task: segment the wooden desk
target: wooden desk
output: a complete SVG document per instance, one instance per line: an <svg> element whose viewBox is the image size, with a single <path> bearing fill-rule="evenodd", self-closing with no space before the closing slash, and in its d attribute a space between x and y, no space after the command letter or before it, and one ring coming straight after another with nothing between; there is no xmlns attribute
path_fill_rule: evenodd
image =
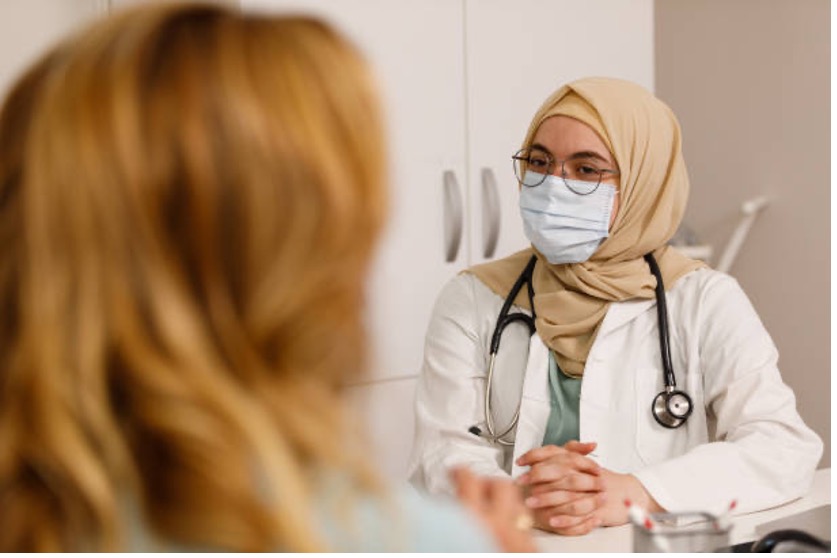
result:
<svg viewBox="0 0 837 558"><path fill-rule="evenodd" d="M756 527L764 523L795 514L830 503L830 469L821 469L816 471L810 492L804 497L782 506L758 512L733 517L733 526L730 538L730 545L755 540L759 538L755 531ZM633 543L632 526L629 524L617 527L600 528L587 535L579 537L569 537L546 533L542 531L535 531L536 544L541 552L631 552Z"/></svg>

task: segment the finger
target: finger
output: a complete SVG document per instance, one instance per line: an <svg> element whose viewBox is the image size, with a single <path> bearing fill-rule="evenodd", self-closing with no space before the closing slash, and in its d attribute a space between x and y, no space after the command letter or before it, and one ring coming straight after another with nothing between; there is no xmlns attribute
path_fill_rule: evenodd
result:
<svg viewBox="0 0 837 558"><path fill-rule="evenodd" d="M519 477L515 481L520 485L525 486L545 483L556 482L568 474L572 472L572 469L566 468L549 462L547 463L540 463L533 466L530 471Z"/></svg>
<svg viewBox="0 0 837 558"><path fill-rule="evenodd" d="M534 510L557 507L568 503L579 498L579 493L560 490L555 490L536 495L532 495L526 498L524 502L527 507Z"/></svg>
<svg viewBox="0 0 837 558"><path fill-rule="evenodd" d="M566 483L556 483L540 483L522 487L525 495L527 496L537 496L551 492L558 492L565 491L569 493L573 493L577 495L582 494L588 494L588 495L605 493L606 488L604 482L597 482L596 485L602 488L589 491L571 491L565 489Z"/></svg>
<svg viewBox="0 0 837 558"><path fill-rule="evenodd" d="M452 469L450 473L452 481L455 487L457 498L466 506L478 511L482 501L482 484L478 478L469 470L463 467Z"/></svg>
<svg viewBox="0 0 837 558"><path fill-rule="evenodd" d="M597 446L597 442L581 442L574 440L572 440L563 445L564 448L569 451L586 455L594 451Z"/></svg>
<svg viewBox="0 0 837 558"><path fill-rule="evenodd" d="M527 510L524 506L520 487L504 479L491 479L487 481L486 494L487 492L487 498L493 509L501 510L510 516L515 517L521 512Z"/></svg>
<svg viewBox="0 0 837 558"><path fill-rule="evenodd" d="M604 480L600 477L591 475L584 473L571 473L556 481L556 485L559 489L577 492L602 492L605 488Z"/></svg>
<svg viewBox="0 0 837 558"><path fill-rule="evenodd" d="M537 496L551 492L565 492L558 486L554 483L538 483L540 484L535 484L528 487L523 492L528 496ZM569 491L568 494L572 494Z"/></svg>
<svg viewBox="0 0 837 558"><path fill-rule="evenodd" d="M604 505L606 498L603 493L583 493L564 491L552 491L540 495L528 497L525 501L526 506L532 509L552 508L558 514L576 516L586 516L595 511Z"/></svg>
<svg viewBox="0 0 837 558"><path fill-rule="evenodd" d="M601 474L602 468L599 464L592 460L579 454L564 451L563 453L558 453L541 461L532 464L530 471L517 478L518 484L526 485L535 482L548 482L548 480L541 475L547 474L543 471L540 473L536 473L537 470L547 467L557 467L563 472L558 476L562 476L572 471L578 471L588 473L595 476ZM555 474L554 469L550 469L553 475Z"/></svg>
<svg viewBox="0 0 837 558"><path fill-rule="evenodd" d="M551 492L565 491L575 493L586 493L590 494L603 493L606 489L606 483L599 477L594 477L591 478L593 489L589 490L583 490L567 489L568 486L573 487L573 481L566 479L558 479L560 481L539 483L529 485L521 487L525 496L537 496ZM601 479L599 480L592 480L593 479Z"/></svg>
<svg viewBox="0 0 837 558"><path fill-rule="evenodd" d="M534 495L546 492L545 490L536 490L534 487L539 484L545 484L549 486L551 490L560 491L583 492L600 492L605 489L605 485L604 481L601 477L573 471L569 472L556 472L555 468L543 467L528 474L530 476L524 481L533 487L530 491L530 495Z"/></svg>
<svg viewBox="0 0 837 558"><path fill-rule="evenodd" d="M604 483L601 477L550 463L533 467L528 473L518 479L518 483L524 485L532 485L544 483L553 483L556 490L570 490L583 492L592 491L601 491L604 487Z"/></svg>
<svg viewBox="0 0 837 558"><path fill-rule="evenodd" d="M587 516L601 509L606 499L604 494L595 494L582 497L554 508L558 513L573 516Z"/></svg>
<svg viewBox="0 0 837 558"><path fill-rule="evenodd" d="M529 471L519 476L515 479L515 483L520 486L525 487L536 484L553 482L573 473L586 474L596 477L600 477L602 469L598 464L581 461L586 458L576 456L575 458L560 459L557 457L547 461L538 463L532 466Z"/></svg>
<svg viewBox="0 0 837 558"><path fill-rule="evenodd" d="M516 461L517 465L522 466L531 465L558 454L564 453L568 450L557 446L551 445L547 445L530 450L521 456Z"/></svg>
<svg viewBox="0 0 837 558"><path fill-rule="evenodd" d="M552 510L548 510L548 517L549 515L548 524L550 529L569 529L577 526L589 520L592 515L578 516L569 516L556 513Z"/></svg>
<svg viewBox="0 0 837 558"><path fill-rule="evenodd" d="M601 519L595 516L591 516L576 525L568 527L553 527L552 529L555 533L566 536L578 536L585 535L601 525Z"/></svg>
<svg viewBox="0 0 837 558"><path fill-rule="evenodd" d="M569 453L563 456L564 460L568 462L574 469L596 475L600 475L602 467L596 462L591 459L577 453Z"/></svg>

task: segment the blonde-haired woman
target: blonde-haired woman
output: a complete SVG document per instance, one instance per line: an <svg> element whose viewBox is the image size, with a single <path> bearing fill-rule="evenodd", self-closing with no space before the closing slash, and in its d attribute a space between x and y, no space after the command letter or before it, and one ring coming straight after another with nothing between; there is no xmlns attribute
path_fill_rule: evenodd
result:
<svg viewBox="0 0 837 558"><path fill-rule="evenodd" d="M0 550L164 550L181 549L260 550L484 550L495 548L531 550L531 538L513 524L525 511L513 486L457 473L462 503L477 513L473 517L452 503L427 502L385 489L363 461L363 447L347 425L341 386L363 373L365 338L361 317L367 268L385 214L384 157L376 98L365 65L354 49L326 25L310 19L245 16L231 8L197 4L142 7L110 17L62 43L16 84L0 116L0 228L0 299L3 309L0 350Z"/></svg>
<svg viewBox="0 0 837 558"><path fill-rule="evenodd" d="M532 120L521 150L513 155L520 188L520 211L532 248L468 270L451 281L440 295L428 330L425 360L417 395L417 434L412 463L412 481L438 494L451 489L445 470L466 464L484 475L512 476L527 490L539 527L562 534L581 535L600 525L616 525L627 522L626 498L650 510L723 512L735 498L740 512L764 509L795 499L808 491L823 443L800 419L792 391L784 384L777 367L777 350L736 280L684 256L667 245L684 214L689 184L681 149L680 129L672 110L644 88L624 80L586 77L564 86L547 99Z"/></svg>

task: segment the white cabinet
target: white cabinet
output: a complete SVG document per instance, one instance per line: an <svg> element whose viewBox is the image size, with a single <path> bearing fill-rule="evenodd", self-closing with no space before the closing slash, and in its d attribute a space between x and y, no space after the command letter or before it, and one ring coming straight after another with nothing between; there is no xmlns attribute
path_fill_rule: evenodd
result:
<svg viewBox="0 0 837 558"><path fill-rule="evenodd" d="M372 377L388 379L415 376L420 366L425 329L437 291L447 279L470 265L512 253L527 246L517 207L517 187L509 157L519 148L532 114L549 93L565 81L586 75L611 75L653 87L653 0L344 0L242 0L242 9L305 13L323 17L349 35L367 56L378 76L388 118L392 195L390 222L378 254L370 287L370 329L374 346ZM444 219L455 211L445 204L447 194L462 206L462 239L457 251L450 245L452 224ZM494 235L497 246L485 256ZM499 213L499 229L495 228L495 211Z"/></svg>

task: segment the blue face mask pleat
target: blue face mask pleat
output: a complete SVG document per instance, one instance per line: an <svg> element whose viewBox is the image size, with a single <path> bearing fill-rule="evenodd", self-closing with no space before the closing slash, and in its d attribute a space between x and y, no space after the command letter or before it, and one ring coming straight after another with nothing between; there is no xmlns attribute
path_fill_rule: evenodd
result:
<svg viewBox="0 0 837 558"><path fill-rule="evenodd" d="M575 191L595 190L587 195L580 195L572 191L560 177L550 176L537 187L521 187L519 204L525 233L535 248L539 251L553 264L580 263L588 260L608 234L616 188L609 184L594 184L577 181L568 181Z"/></svg>

